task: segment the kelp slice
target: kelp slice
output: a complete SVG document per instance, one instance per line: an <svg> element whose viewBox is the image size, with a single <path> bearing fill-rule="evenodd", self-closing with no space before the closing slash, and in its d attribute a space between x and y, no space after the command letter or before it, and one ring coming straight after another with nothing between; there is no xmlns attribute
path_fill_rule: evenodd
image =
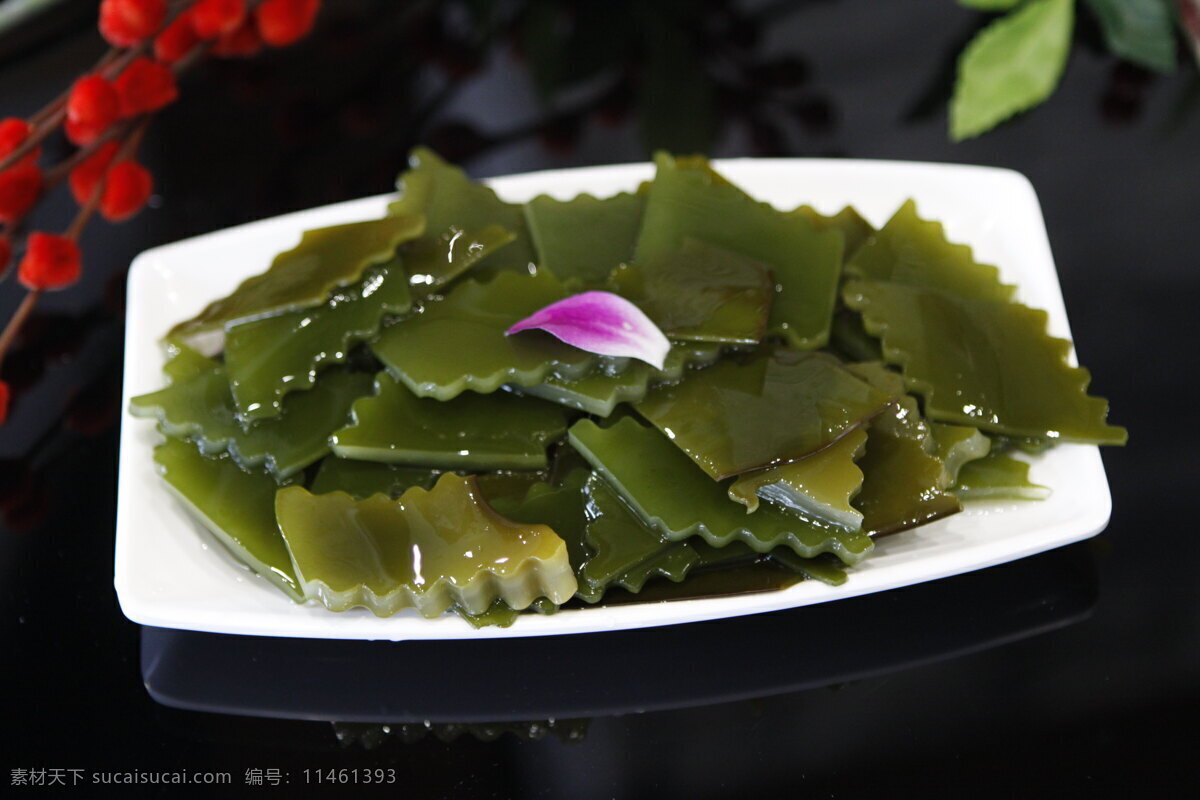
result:
<svg viewBox="0 0 1200 800"><path fill-rule="evenodd" d="M375 395L361 398L353 404L351 423L331 435L332 451L343 458L461 470L540 469L548 466L546 447L566 433L568 412L562 406L505 392L482 395L468 392L448 401L419 398L385 371L375 377Z"/></svg>
<svg viewBox="0 0 1200 800"><path fill-rule="evenodd" d="M674 340L716 342L735 344L757 344L765 333L775 290L771 272L764 264L734 252L687 237L679 248L654 255L649 263L642 265L623 264L614 270L610 280L615 290L645 312L668 337Z"/></svg>
<svg viewBox="0 0 1200 800"><path fill-rule="evenodd" d="M586 193L564 202L542 194L525 204L524 213L537 252L539 268L547 270L564 283L582 286L602 286L615 267L631 260L641 226L645 200L642 194L620 193L602 200Z"/></svg>
<svg viewBox="0 0 1200 800"><path fill-rule="evenodd" d="M863 512L862 529L873 535L885 535L921 525L959 512L962 507L955 496L943 491L944 464L933 453L934 445L930 438L927 424L917 415L915 405L910 399L908 403L898 403L870 423L865 452L857 462L864 475L861 489L853 504Z"/></svg>
<svg viewBox="0 0 1200 800"><path fill-rule="evenodd" d="M859 562L873 547L866 534L823 525L786 510L763 506L754 514L746 514L744 507L728 499L726 487L712 480L661 433L627 417L604 429L587 419L576 422L569 431L571 444L613 487L623 499L643 520L674 542L696 534L717 548L739 540L760 553L785 545L806 558L832 552L848 565Z"/></svg>
<svg viewBox="0 0 1200 800"><path fill-rule="evenodd" d="M929 427L934 447L934 454L942 463L943 467L940 488L947 489L958 483L958 475L963 466L970 462L987 456L992 446L992 441L975 427L933 423Z"/></svg>
<svg viewBox="0 0 1200 800"><path fill-rule="evenodd" d="M958 480L952 491L962 500L988 499L997 500L1040 500L1049 497L1051 491L1048 487L1032 483L1029 478L1030 465L998 451L964 464L957 474Z"/></svg>
<svg viewBox="0 0 1200 800"><path fill-rule="evenodd" d="M359 501L375 494L381 494L394 498L398 497L405 491L415 486L427 490L431 489L440 475L440 471L421 467L411 467L341 458L335 455L330 455L322 459L309 490L314 494L324 494L336 491L344 491Z"/></svg>
<svg viewBox="0 0 1200 800"><path fill-rule="evenodd" d="M340 225L305 232L296 247L277 256L269 269L242 282L233 293L212 303L197 316L174 327L168 337L185 341L198 334L218 330L227 325L323 304L333 290L359 282L368 268L388 262L393 258L399 245L420 236L425 229L425 219L418 215L405 215Z"/></svg>
<svg viewBox="0 0 1200 800"><path fill-rule="evenodd" d="M749 513L758 510L760 498L794 509L804 514L852 530L862 528L862 513L852 506L851 501L861 488L863 476L855 461L862 454L868 435L863 427L853 430L830 446L797 462L739 476L729 487L729 498L746 506Z"/></svg>
<svg viewBox="0 0 1200 800"><path fill-rule="evenodd" d="M962 508L956 497L944 491L945 467L936 454L937 449L928 422L922 418L916 400L903 393L903 377L878 361L848 365L849 370L883 391L890 392L895 399L890 407L870 422L865 452L857 462L864 475L862 487L852 504L863 512L863 530L873 535L882 535L908 529L958 512Z"/></svg>
<svg viewBox="0 0 1200 800"><path fill-rule="evenodd" d="M462 169L446 162L428 148L416 148L410 156L410 168L398 177L399 198L389 206L389 214L403 216L422 215L426 222L424 236L406 247L403 255L414 284L435 287L445 285L469 268L473 271L524 271L536 261L521 206L501 201L491 189L468 178Z"/></svg>
<svg viewBox="0 0 1200 800"><path fill-rule="evenodd" d="M303 598L288 552L275 521L274 504L278 485L272 477L262 472L250 473L241 469L227 456L214 458L203 455L191 444L175 439L168 439L154 449L154 459L162 476L172 491L198 520L238 559L297 601Z"/></svg>
<svg viewBox="0 0 1200 800"><path fill-rule="evenodd" d="M134 416L157 419L161 429L169 436L193 441L203 454L214 455L228 451L235 461L247 468L264 466L279 480L287 478L330 452L327 440L332 432L346 423L353 400L370 392L371 377L337 368L326 371L311 390L289 396L280 417L259 422L245 429L238 420L225 368L210 360L210 368L153 393L132 398L130 411Z"/></svg>
<svg viewBox="0 0 1200 800"><path fill-rule="evenodd" d="M876 231L853 206L846 206L835 215L824 215L807 205L803 205L790 212L804 217L818 230L836 230L841 232L845 238L844 259L849 261L862 245L866 243Z"/></svg>
<svg viewBox="0 0 1200 800"><path fill-rule="evenodd" d="M404 313L412 307L412 298L402 264L395 258L391 263L372 273L357 287L339 292L318 308L282 314L233 326L227 329L224 360L240 420L250 421L277 416L282 408L282 398L288 393L312 388L320 369L330 364L345 362L352 346L373 337L378 333L386 315Z"/></svg>
<svg viewBox="0 0 1200 800"><path fill-rule="evenodd" d="M680 541L667 540L627 505L604 479L593 472L583 488L587 511L586 542L592 554L577 572L580 587L579 596L590 602L598 601L609 588L617 587L638 595L650 579L663 578L679 584L694 570L722 568L738 564L749 564L761 559L761 555L740 541L734 541L718 549L695 537Z"/></svg>
<svg viewBox="0 0 1200 800"><path fill-rule="evenodd" d="M473 478L443 474L431 491L413 487L395 501L378 494L360 502L343 492L315 496L300 487L285 488L276 494L275 513L305 597L318 600L334 612L362 606L383 617L410 606L430 618L457 604L470 614L483 614L498 598L519 611L543 595L555 603L565 602L577 589L564 541L545 525L520 525L501 516L487 504Z"/></svg>
<svg viewBox="0 0 1200 800"><path fill-rule="evenodd" d="M719 479L797 461L829 445L881 411L891 397L855 376L831 356L780 349L765 357L757 357L742 365L728 360L692 374L679 384L658 387L635 407L712 478Z"/></svg>
<svg viewBox="0 0 1200 800"><path fill-rule="evenodd" d="M924 398L925 413L931 420L973 426L988 432L1096 444L1123 444L1128 436L1124 429L1106 424L1108 401L1085 394L1091 376L1087 370L1067 365L1070 342L1047 335L1047 313L1021 305L956 297L938 291L896 283L852 279L843 290L846 304L862 313L866 330L881 338L885 359L902 367L907 387Z"/></svg>
<svg viewBox="0 0 1200 800"><path fill-rule="evenodd" d="M583 377L601 362L600 357L564 343L541 331L526 331L506 337L508 327L568 295L564 286L548 272L503 273L486 284L468 280L453 288L442 301L429 303L422 313L400 321L386 329L370 347L383 364L417 396L447 401L467 390L489 394L509 382L523 387L540 383L548 376Z"/></svg>
<svg viewBox="0 0 1200 800"><path fill-rule="evenodd" d="M976 262L970 247L947 241L942 223L919 218L914 200L909 200L902 205L884 227L875 233L868 244L856 252L846 269L847 275L871 280L884 281L942 291L960 298L1006 302L1012 299L1016 287L1002 283L997 267Z"/></svg>
<svg viewBox="0 0 1200 800"><path fill-rule="evenodd" d="M663 255L679 248L687 238L699 239L764 263L771 271L778 288L774 296L769 321L769 332L783 337L794 347L813 350L826 344L841 269L844 240L839 230L818 230L804 215L782 212L765 203L759 203L728 182L714 180L710 170L685 165L661 154L656 156L657 174L648 194L642 230L635 251L634 262L645 267Z"/></svg>
<svg viewBox="0 0 1200 800"><path fill-rule="evenodd" d="M675 344L668 354L662 371L640 360L633 363L617 375L598 370L577 379L548 377L542 383L516 389L522 394L543 399L602 417L609 417L619 403L626 402L634 403L643 399L653 384L681 380L689 367L711 366L721 355L721 346L713 344Z"/></svg>

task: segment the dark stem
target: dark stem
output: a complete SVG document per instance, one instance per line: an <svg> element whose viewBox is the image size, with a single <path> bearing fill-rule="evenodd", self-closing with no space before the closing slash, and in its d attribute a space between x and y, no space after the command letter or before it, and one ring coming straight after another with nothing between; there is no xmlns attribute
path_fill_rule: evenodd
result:
<svg viewBox="0 0 1200 800"><path fill-rule="evenodd" d="M0 335L0 366L2 366L4 359L23 323L32 311L40 295L42 290L30 290L23 300Z"/></svg>

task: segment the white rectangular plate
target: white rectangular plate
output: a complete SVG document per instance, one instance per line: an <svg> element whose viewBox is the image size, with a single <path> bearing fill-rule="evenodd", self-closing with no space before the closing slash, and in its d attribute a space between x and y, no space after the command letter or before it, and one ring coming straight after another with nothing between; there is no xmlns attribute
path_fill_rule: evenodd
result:
<svg viewBox="0 0 1200 800"><path fill-rule="evenodd" d="M166 490L157 475L151 452L159 437L151 423L126 416L122 425L114 582L123 611L131 620L146 625L202 631L273 636L387 640L481 638L583 633L674 624L771 611L873 593L992 566L1084 539L1101 531L1110 517L1111 497L1097 447L1065 444L1033 460L1031 479L1054 490L1050 499L1041 502L969 504L963 514L880 540L874 553L838 588L810 580L780 591L740 596L566 610L552 616L525 615L510 627L474 629L452 614L429 621L409 611L381 620L362 608L338 614L313 605L298 605L233 560ZM878 227L910 196L924 217L943 220L950 240L971 244L979 261L1000 266L1004 280L1018 285L1020 300L1049 311L1051 333L1068 338L1070 334L1045 227L1034 190L1022 175L1007 170L956 165L840 160L733 160L716 162L717 168L757 198L787 209L806 202L829 214L850 203ZM305 211L236 227L150 250L138 256L130 271L123 401L162 386L160 337L176 322L194 315L208 302L231 291L241 280L266 268L275 254L294 245L303 230L383 215L389 195ZM519 203L544 192L565 200L582 191L601 196L632 189L653 175L651 165L641 164L540 172L494 179L489 182L503 198Z"/></svg>

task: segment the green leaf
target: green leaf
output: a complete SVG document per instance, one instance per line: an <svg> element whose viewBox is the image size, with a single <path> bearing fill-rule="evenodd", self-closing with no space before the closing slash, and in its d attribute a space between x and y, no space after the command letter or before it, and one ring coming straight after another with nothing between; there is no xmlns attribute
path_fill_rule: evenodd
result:
<svg viewBox="0 0 1200 800"><path fill-rule="evenodd" d="M1164 73L1172 72L1176 63L1176 48L1172 11L1166 0L1088 0L1089 5L1099 20L1108 49L1117 56L1149 69Z"/></svg>
<svg viewBox="0 0 1200 800"><path fill-rule="evenodd" d="M950 136L957 141L978 136L1013 115L1037 105L1049 97L1059 82L1069 54L1074 18L1073 0L1035 0L997 20L980 32L965 49L959 63L958 77L950 111Z"/></svg>
<svg viewBox="0 0 1200 800"><path fill-rule="evenodd" d="M1019 4L1022 0L958 0L959 4L966 7L982 11L990 11L994 12L1010 10Z"/></svg>

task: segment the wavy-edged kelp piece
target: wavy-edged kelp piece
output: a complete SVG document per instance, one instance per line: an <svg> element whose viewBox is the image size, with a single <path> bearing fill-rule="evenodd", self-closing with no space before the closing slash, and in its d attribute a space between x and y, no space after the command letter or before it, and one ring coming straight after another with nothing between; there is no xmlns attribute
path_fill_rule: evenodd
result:
<svg viewBox="0 0 1200 800"><path fill-rule="evenodd" d="M195 377L213 368L216 363L213 359L203 355L189 346L179 343L171 343L167 348L167 359L163 366L163 373L169 385Z"/></svg>
<svg viewBox="0 0 1200 800"><path fill-rule="evenodd" d="M997 500L1041 500L1050 496L1052 490L1048 487L1032 483L1029 479L1030 464L1000 452L996 452L964 464L957 474L958 480L952 490L962 500L988 499Z"/></svg>
<svg viewBox="0 0 1200 800"><path fill-rule="evenodd" d="M370 348L390 372L417 395L447 401L468 390L487 394L508 383L524 386L536 385L551 375L574 378L583 377L604 361L597 355L576 348L538 331L510 337L504 333L514 324L542 308L567 296L564 286L548 272L502 273L486 284L467 279L453 288L442 301L430 302L421 314L408 317L385 329Z"/></svg>
<svg viewBox="0 0 1200 800"><path fill-rule="evenodd" d="M563 540L547 526L515 524L489 507L473 478L442 474L432 491L410 488L396 501L378 494L358 502L344 491L316 496L297 486L276 493L275 514L306 598L316 599L334 612L361 606L382 617L410 607L431 618L458 604L469 614L483 614L498 598L517 611L543 596L560 605L576 592L576 582Z"/></svg>
<svg viewBox="0 0 1200 800"><path fill-rule="evenodd" d="M1002 283L998 268L975 261L971 247L947 241L942 223L923 219L918 215L915 202L909 199L898 209L890 220L850 260L846 268L847 275L871 280L884 281L942 291L957 297L998 302L1011 301L1015 291L1015 286Z"/></svg>
<svg viewBox="0 0 1200 800"><path fill-rule="evenodd" d="M536 397L602 417L609 417L621 402L636 403L644 398L651 385L662 382L677 381L682 378L689 367L707 366L716 362L721 353L721 346L710 344L677 344L670 350L661 371L643 362L635 362L615 376L598 370L577 379L549 377L539 384L517 389L521 394Z"/></svg>
<svg viewBox="0 0 1200 800"><path fill-rule="evenodd" d="M582 565L593 555L585 540L586 518L583 486L591 471L585 468L577 468L569 472L558 486L542 481L527 485L522 492L511 491L502 495L498 489L481 488L493 508L513 521L528 524L538 523L548 525L564 540L578 584L577 595L593 602L600 597L586 587L581 576ZM510 489L515 490L520 487L513 485Z"/></svg>
<svg viewBox="0 0 1200 800"><path fill-rule="evenodd" d="M448 401L417 397L385 371L375 377L375 394L354 401L349 425L334 432L330 441L334 453L343 458L455 470L541 469L548 466L547 447L566 433L568 410L559 405L502 391L490 394L465 393Z"/></svg>
<svg viewBox="0 0 1200 800"><path fill-rule="evenodd" d="M264 465L279 480L286 478L328 454L328 436L347 422L352 402L371 391L371 375L347 372L339 367L325 371L313 389L289 396L280 417L261 421L245 429L238 420L225 368L214 361L209 369L156 392L132 398L130 411L137 417L156 418L162 431L172 437L191 440L203 454L214 455L227 451L242 467L253 468Z"/></svg>
<svg viewBox="0 0 1200 800"><path fill-rule="evenodd" d="M393 498L399 497L403 492L415 486L426 490L431 489L440 475L440 471L426 468L402 466L341 458L335 455L330 455L322 459L309 490L314 494L324 494L340 490L348 493L356 499L361 500L376 494L383 494Z"/></svg>
<svg viewBox="0 0 1200 800"><path fill-rule="evenodd" d="M424 235L404 248L405 263L415 284L444 285L470 267L473 273L505 271L524 271L536 260L521 205L507 203L499 199L493 190L468 178L462 169L446 162L428 148L416 148L410 156L410 168L399 176L397 184L401 196L389 206L389 214L404 216L422 215L426 221ZM498 237L497 228L504 230L504 243Z"/></svg>
<svg viewBox="0 0 1200 800"><path fill-rule="evenodd" d="M853 530L861 529L863 514L850 503L862 487L863 473L854 462L862 454L868 435L862 426L854 429L830 446L797 462L739 476L730 486L728 492L731 499L746 506L749 513L757 511L760 498L794 509L808 516Z"/></svg>
<svg viewBox="0 0 1200 800"><path fill-rule="evenodd" d="M627 417L605 429L588 420L577 421L569 431L571 444L599 472L641 518L673 542L696 534L717 548L739 540L760 554L784 545L803 557L814 557L822 553L835 553L844 563L853 564L865 557L873 546L868 535L821 524L782 508L763 506L754 514L745 514L745 508L729 499L726 486L712 480L660 432Z"/></svg>
<svg viewBox="0 0 1200 800"><path fill-rule="evenodd" d="M207 457L190 444L177 439L168 439L154 449L154 459L162 476L172 491L192 513L235 557L297 601L303 598L288 552L275 520L274 503L278 484L271 476L261 472L251 473L243 470L227 456Z"/></svg>
<svg viewBox="0 0 1200 800"><path fill-rule="evenodd" d="M869 423L865 453L856 461L864 476L861 490L852 503L863 512L862 529L873 535L882 535L908 529L958 512L962 507L955 496L944 491L944 465L938 457L928 422L922 418L915 398L903 393L903 377L878 361L848 365L847 369L878 388L893 395L893 404Z"/></svg>
<svg viewBox="0 0 1200 800"><path fill-rule="evenodd" d="M466 272L489 257L497 250L516 241L517 235L497 225L489 225L478 231L466 232L451 227L438 237L419 240L404 251L409 282L415 297L421 299L442 291Z"/></svg>
<svg viewBox="0 0 1200 800"><path fill-rule="evenodd" d="M743 255L688 237L678 249L657 254L645 265L622 264L613 271L610 280L615 290L641 308L670 339L738 344L757 344L765 333L776 287L770 271L764 264Z"/></svg>
<svg viewBox="0 0 1200 800"><path fill-rule="evenodd" d="M689 375L685 381L652 389L635 407L712 478L717 480L799 460L829 445L880 412L892 397L855 376L829 355L778 349L768 356L754 358L743 365L729 360Z"/></svg>
<svg viewBox="0 0 1200 800"><path fill-rule="evenodd" d="M378 333L386 315L406 313L412 306L412 298L402 264L397 260L369 275L356 287L337 293L322 306L297 312L291 312L233 326L227 329L224 360L239 418L246 422L277 416L281 412L283 396L292 392L310 389L316 381L319 370L329 364L345 362L353 345L374 337Z"/></svg>
<svg viewBox="0 0 1200 800"><path fill-rule="evenodd" d="M939 488L948 489L957 483L960 470L967 463L987 456L992 446L992 441L975 427L935 423L930 423L929 427L934 447L934 455L942 462L943 470Z"/></svg>
<svg viewBox="0 0 1200 800"><path fill-rule="evenodd" d="M662 255L678 249L687 238L699 239L763 263L770 269L778 288L773 297L768 332L784 337L794 348L813 349L826 345L842 263L844 239L840 231L817 229L804 215L782 212L765 203L755 201L738 188L712 179L710 170L685 165L660 153L656 156L657 174L648 194L642 229L636 246L634 262L646 268Z"/></svg>
<svg viewBox="0 0 1200 800"><path fill-rule="evenodd" d="M867 332L863 326L861 315L854 311L843 307L838 309L835 313L831 330L830 350L850 361L863 362L883 360L883 355L879 340Z"/></svg>
<svg viewBox="0 0 1200 800"><path fill-rule="evenodd" d="M332 291L358 283L369 268L391 261L401 243L417 238L425 231L425 219L418 215L404 215L334 226L305 232L296 247L277 256L268 270L243 281L233 293L210 304L197 316L174 327L167 337L174 340L189 341L195 336L241 322L324 304Z"/></svg>
<svg viewBox="0 0 1200 800"><path fill-rule="evenodd" d="M749 564L761 559L762 555L738 540L717 549L696 536L679 542L667 540L629 507L603 478L593 472L583 487L587 513L586 542L591 555L576 572L581 587L578 595L589 602L598 601L609 588L618 587L635 594L640 593L650 579L663 578L679 584L695 569L725 567L737 564Z"/></svg>
<svg viewBox="0 0 1200 800"><path fill-rule="evenodd" d="M909 390L924 397L924 410L930 420L973 426L988 432L1093 444L1123 444L1128 437L1125 429L1107 424L1108 401L1085 393L1091 376L1087 370L1067 364L1070 343L1047 334L1047 313L1021 305L957 297L935 290L891 282L850 280L843 289L847 305L862 312L866 330L881 339L886 360L901 367Z"/></svg>
<svg viewBox="0 0 1200 800"><path fill-rule="evenodd" d="M807 205L802 205L791 212L803 216L819 230L836 230L841 232L845 238L843 256L845 260L851 259L861 246L867 242L875 232L874 228L865 220L853 206L847 206L834 215L824 215Z"/></svg>
<svg viewBox="0 0 1200 800"><path fill-rule="evenodd" d="M642 194L621 193L602 199L583 193L568 201L561 201L545 195L538 196L524 205L524 212L538 257L538 267L549 271L565 284L592 287L602 286L615 267L631 260L641 225L646 196Z"/></svg>

